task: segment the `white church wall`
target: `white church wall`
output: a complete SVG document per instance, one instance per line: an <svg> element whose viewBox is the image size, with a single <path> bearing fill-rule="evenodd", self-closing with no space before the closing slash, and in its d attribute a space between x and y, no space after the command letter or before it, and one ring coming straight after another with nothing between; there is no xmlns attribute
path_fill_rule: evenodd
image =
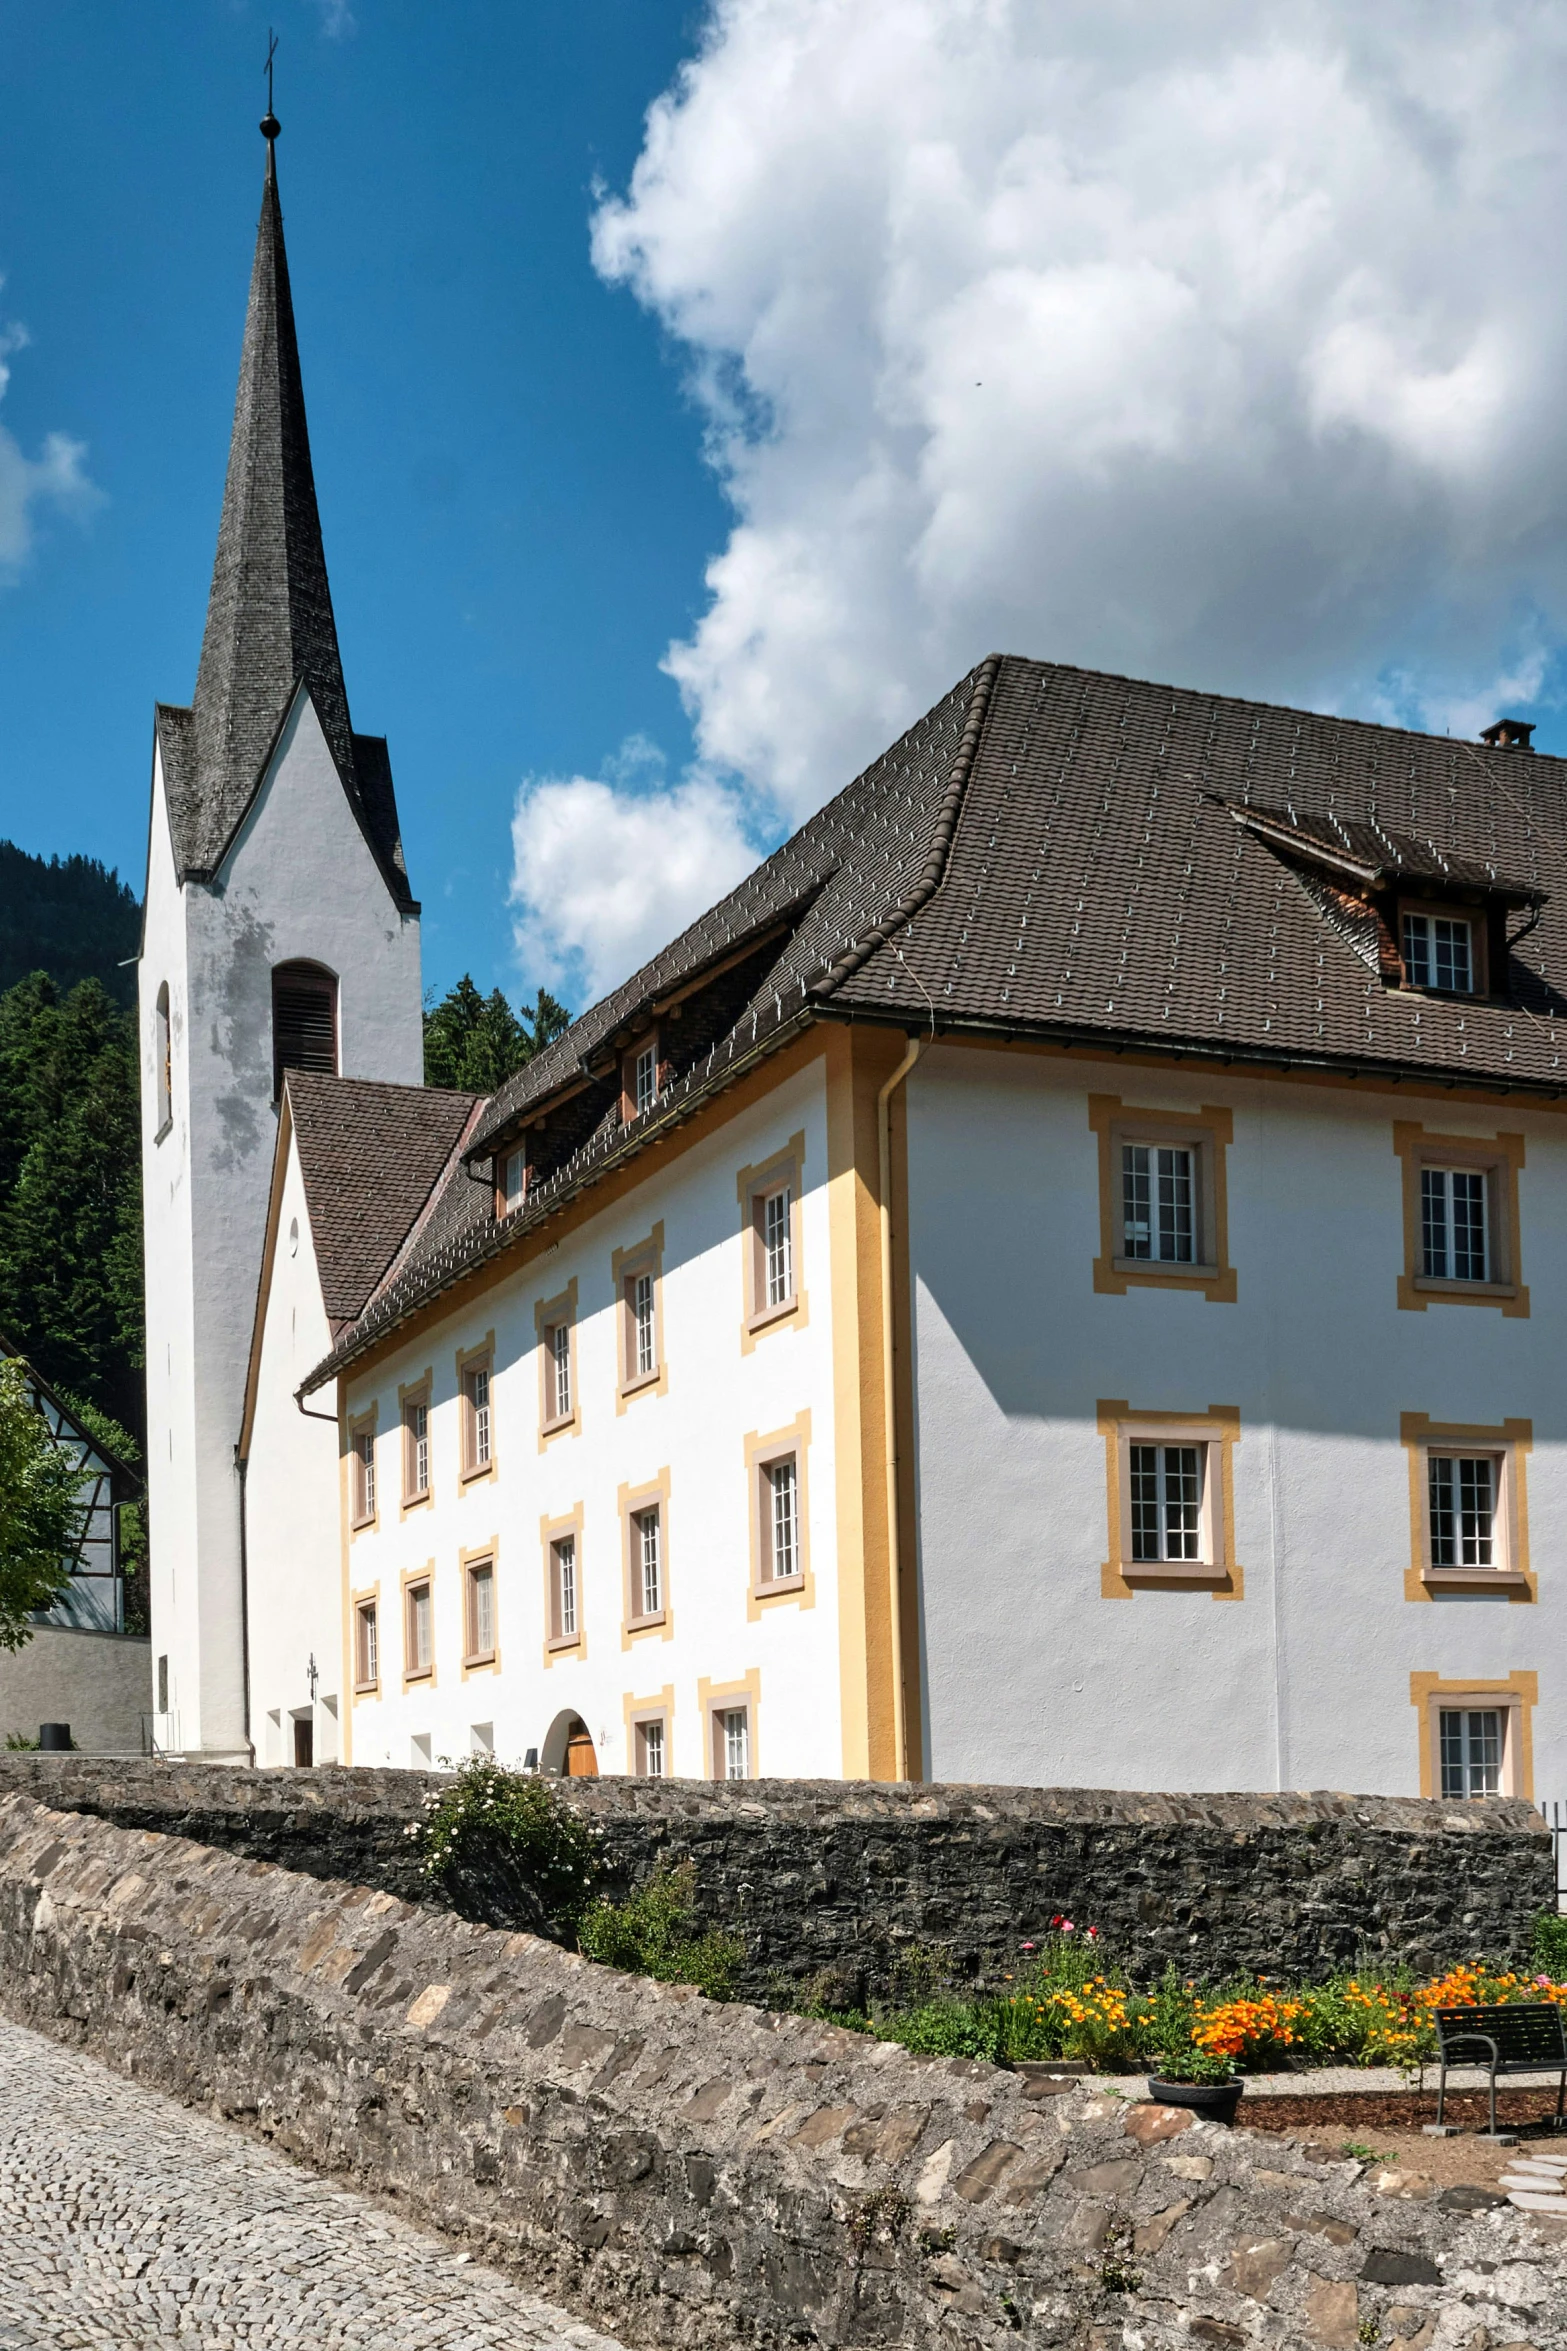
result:
<svg viewBox="0 0 1567 2351"><path fill-rule="evenodd" d="M630 1707L668 1707L668 1772L709 1777L712 1767L704 1702L721 1689L752 1705L753 1769L767 1775L838 1774L842 1764L824 1063L816 1056L766 1096L669 1160L645 1159L646 1177L484 1293L350 1384L349 1422L375 1412L379 1523L351 1537L348 1576L352 1593L379 1595L381 1689L352 1706L352 1760L399 1765L488 1747L515 1763L532 1747L556 1760L564 1715L578 1714L590 1729L602 1771L627 1771ZM804 1135L797 1313L747 1347L742 1338L744 1259L736 1175L785 1149ZM783 1430L803 1424L810 1572L805 1592L753 1599L747 1438ZM613 1253L635 1248L661 1225L664 1382L617 1407L618 1332ZM667 1623L645 1632L625 1632L623 1489L665 1494ZM541 1441L537 1306L576 1284L576 1429ZM461 1481L457 1357L494 1336L495 1474ZM544 1528L580 1514L581 1649L547 1649ZM494 1667L463 1668L462 1558L494 1548L499 1656ZM401 1507L400 1389L431 1377L432 1498L411 1510ZM433 1575L436 1669L428 1682L403 1683L403 1597L409 1576Z"/></svg>
<svg viewBox="0 0 1567 2351"><path fill-rule="evenodd" d="M926 1772L938 1779L1189 1789L1320 1787L1417 1794L1422 1783L1414 1675L1461 1687L1538 1675L1538 1703L1513 1719L1532 1741L1532 1787L1567 1794L1567 1722L1560 1669L1566 1604L1555 1571L1567 1518L1567 1378L1557 1337L1567 1290L1567 1136L1551 1113L1442 1093L1385 1095L1107 1062L941 1047L907 1081ZM1097 1294L1092 1270L1101 1250L1098 1137L1089 1124L1090 1093L1158 1112L1232 1111L1227 1177L1233 1304L1163 1287ZM1141 1586L1129 1598L1101 1596L1109 1545L1107 1446L1097 1418L1101 1399L1143 1411L1202 1416L1220 1404L1240 1411L1233 1465L1234 1556L1244 1571L1242 1598ZM1435 1300L1421 1313L1397 1305L1404 1252L1402 1165L1394 1149L1394 1120L1478 1139L1523 1133L1519 1239L1531 1313ZM1412 1565L1410 1454L1401 1440L1402 1413L1478 1428L1532 1422L1526 1477L1532 1604L1491 1593L1405 1598Z"/></svg>
<svg viewBox="0 0 1567 2351"><path fill-rule="evenodd" d="M271 1277L263 1320L245 1492L251 1723L258 1763L293 1763L293 1724L301 1719L311 1725L313 1762L337 1761L344 1677L339 1431L330 1393L306 1399L307 1414L295 1403L299 1383L330 1349L331 1340L299 1158L291 1143L281 1189Z"/></svg>
<svg viewBox="0 0 1567 2351"><path fill-rule="evenodd" d="M276 1134L272 1060L271 973L278 963L305 957L324 965L338 977L340 1074L417 1084L421 1074L422 1041L418 920L399 913L354 819L308 696L299 696L262 786L215 885L160 886L156 937L151 902L143 974L143 1036L150 1032L161 969L183 967L184 1051L175 1054L175 1131L149 1154L149 1296L154 1262L188 1293L189 1309L165 1336L176 1368L170 1393L173 1479L162 1514L153 1496L154 1653L168 1653L178 1692L173 1742L183 1751L233 1755L245 1751L238 1490L235 1456ZM167 822L155 801L154 857L166 859Z"/></svg>

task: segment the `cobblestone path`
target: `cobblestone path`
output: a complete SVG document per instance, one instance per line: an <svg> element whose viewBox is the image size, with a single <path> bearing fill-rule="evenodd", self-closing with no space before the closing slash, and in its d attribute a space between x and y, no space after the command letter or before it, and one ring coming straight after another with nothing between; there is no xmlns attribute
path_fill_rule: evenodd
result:
<svg viewBox="0 0 1567 2351"><path fill-rule="evenodd" d="M295 2351L350 2344L373 2351L620 2351L614 2343L360 2196L330 2185L227 2125L202 2117L24 2029L0 2021L0 2351L154 2351L154 2347L290 2346Z"/></svg>

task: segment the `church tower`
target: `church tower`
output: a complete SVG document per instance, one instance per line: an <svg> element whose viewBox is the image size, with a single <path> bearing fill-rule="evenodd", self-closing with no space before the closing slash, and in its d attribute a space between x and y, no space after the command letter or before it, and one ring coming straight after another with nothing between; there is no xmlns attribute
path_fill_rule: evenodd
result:
<svg viewBox="0 0 1567 2351"><path fill-rule="evenodd" d="M181 1755L248 1760L244 1566L236 1450L268 1203L281 1075L289 1066L417 1085L423 1076L418 907L408 888L386 741L352 731L317 509L276 177L277 120L268 110L264 186L214 572L192 705L156 707L148 871L140 968L153 1692L157 1744Z"/></svg>

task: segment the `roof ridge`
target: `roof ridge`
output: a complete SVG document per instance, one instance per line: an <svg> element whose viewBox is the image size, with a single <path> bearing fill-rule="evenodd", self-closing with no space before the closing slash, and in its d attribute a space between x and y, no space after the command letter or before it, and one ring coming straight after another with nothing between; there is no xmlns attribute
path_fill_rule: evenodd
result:
<svg viewBox="0 0 1567 2351"><path fill-rule="evenodd" d="M933 829L931 850L917 883L877 924L830 964L821 978L810 984L808 992L820 1001L830 996L896 933L907 925L933 895L943 877L984 724L994 683L1005 656L992 652L977 666L963 729Z"/></svg>

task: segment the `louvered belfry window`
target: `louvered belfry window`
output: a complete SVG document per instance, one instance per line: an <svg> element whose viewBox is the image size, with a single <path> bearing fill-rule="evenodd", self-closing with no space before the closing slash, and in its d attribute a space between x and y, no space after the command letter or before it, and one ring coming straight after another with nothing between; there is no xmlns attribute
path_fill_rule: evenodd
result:
<svg viewBox="0 0 1567 2351"><path fill-rule="evenodd" d="M284 1072L291 1069L327 1075L337 1075L337 983L331 972L307 962L290 962L275 967L272 976L274 1064L274 1095L280 1095Z"/></svg>

